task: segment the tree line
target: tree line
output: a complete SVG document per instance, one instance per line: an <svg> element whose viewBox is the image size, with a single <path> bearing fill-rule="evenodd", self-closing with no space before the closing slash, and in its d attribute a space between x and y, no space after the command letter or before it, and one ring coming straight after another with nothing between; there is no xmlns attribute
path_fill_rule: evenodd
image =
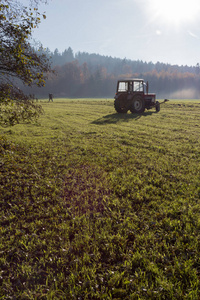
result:
<svg viewBox="0 0 200 300"><path fill-rule="evenodd" d="M41 89L31 89L39 97L47 97L48 93L53 93L54 97L68 97L72 98L83 97L105 97L109 98L114 96L116 88L116 83L119 78L130 78L134 77L141 78L149 82L150 92L155 92L159 98L200 98L200 72L199 63L195 66L182 66L166 64L159 62L155 63L149 62L144 62L140 60L134 60L115 58L108 56L104 56L97 54L90 54L86 52L79 52L74 55L72 48L70 47L61 53L57 49L53 52L46 48L46 53L52 63L55 74L49 74L45 87Z"/></svg>

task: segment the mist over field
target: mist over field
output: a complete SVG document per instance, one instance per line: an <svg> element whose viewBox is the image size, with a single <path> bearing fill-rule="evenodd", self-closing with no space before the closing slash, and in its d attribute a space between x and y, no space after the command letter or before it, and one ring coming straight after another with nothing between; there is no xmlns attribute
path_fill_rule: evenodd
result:
<svg viewBox="0 0 200 300"><path fill-rule="evenodd" d="M169 98L174 99L198 99L200 98L200 94L199 90L190 88L186 89L178 90L174 92L169 94Z"/></svg>

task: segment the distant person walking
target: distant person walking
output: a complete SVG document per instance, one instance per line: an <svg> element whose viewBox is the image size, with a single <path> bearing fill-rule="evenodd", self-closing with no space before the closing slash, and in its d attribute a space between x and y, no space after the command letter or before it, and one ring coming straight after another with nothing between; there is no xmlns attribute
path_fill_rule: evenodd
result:
<svg viewBox="0 0 200 300"><path fill-rule="evenodd" d="M49 96L49 102L52 101L53 103L53 94L50 93Z"/></svg>

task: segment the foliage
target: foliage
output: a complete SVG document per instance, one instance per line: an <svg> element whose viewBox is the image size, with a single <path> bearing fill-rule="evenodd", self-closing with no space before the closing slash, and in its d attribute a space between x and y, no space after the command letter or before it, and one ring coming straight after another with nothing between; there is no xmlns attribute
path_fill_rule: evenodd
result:
<svg viewBox="0 0 200 300"><path fill-rule="evenodd" d="M10 105L13 100L26 100L25 105L22 101L21 107L24 106L26 111L28 106L32 111L36 106L33 106L31 101L27 101L30 97L25 96L19 88L20 82L29 86L36 85L40 87L44 86L47 73L50 71L50 67L49 60L40 48L38 51L34 50L30 43L29 38L31 37L32 29L38 26L40 22L40 14L38 11L37 7L28 8L24 6L16 1L8 0L2 0L0 4L0 51L1 55L0 60L0 104L1 114L3 114L4 105ZM41 108L35 110L36 116L41 109ZM9 123L9 118L7 118L6 123ZM14 123L16 123L19 118L17 118ZM18 110L18 106L16 106L16 111ZM9 125L13 125L12 121ZM25 115L24 110L23 113Z"/></svg>
<svg viewBox="0 0 200 300"><path fill-rule="evenodd" d="M44 112L41 105L39 105L33 101L34 100L28 99L28 100L23 97L24 98L19 101L15 101L14 104L9 105L9 104L6 105L2 104L1 106L0 115L0 123L4 126L13 126L20 123L24 122L28 123L33 121L37 121L38 117Z"/></svg>
<svg viewBox="0 0 200 300"><path fill-rule="evenodd" d="M100 99L96 100L66 100L56 99L51 105L45 101L42 105L46 112L37 125L17 125L11 129L0 128L1 137L0 142L0 203L1 207L0 218L0 268L0 298L5 299L166 299L189 299L198 300L200 296L200 261L199 257L200 237L200 191L199 186L200 166L199 162L200 146L199 130L200 112L200 103L196 101L171 101L162 106L158 114L153 109L140 116L132 114L121 115L114 112L113 101Z"/></svg>

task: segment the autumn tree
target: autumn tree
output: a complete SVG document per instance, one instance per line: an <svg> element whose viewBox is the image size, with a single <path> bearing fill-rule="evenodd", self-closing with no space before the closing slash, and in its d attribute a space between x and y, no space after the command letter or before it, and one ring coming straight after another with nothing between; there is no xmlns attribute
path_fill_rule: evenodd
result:
<svg viewBox="0 0 200 300"><path fill-rule="evenodd" d="M46 16L39 13L37 0L32 1L28 8L14 0L0 0L0 124L7 125L13 125L22 121L29 121L38 116L42 113L42 109L40 105L34 103L31 98L34 97L25 95L18 87L18 83L21 82L26 85L31 86L36 85L40 87L44 86L47 74L50 72L50 65L49 61L41 47L36 51L31 44L30 39L32 34L32 30L38 26L42 17L46 19Z"/></svg>

